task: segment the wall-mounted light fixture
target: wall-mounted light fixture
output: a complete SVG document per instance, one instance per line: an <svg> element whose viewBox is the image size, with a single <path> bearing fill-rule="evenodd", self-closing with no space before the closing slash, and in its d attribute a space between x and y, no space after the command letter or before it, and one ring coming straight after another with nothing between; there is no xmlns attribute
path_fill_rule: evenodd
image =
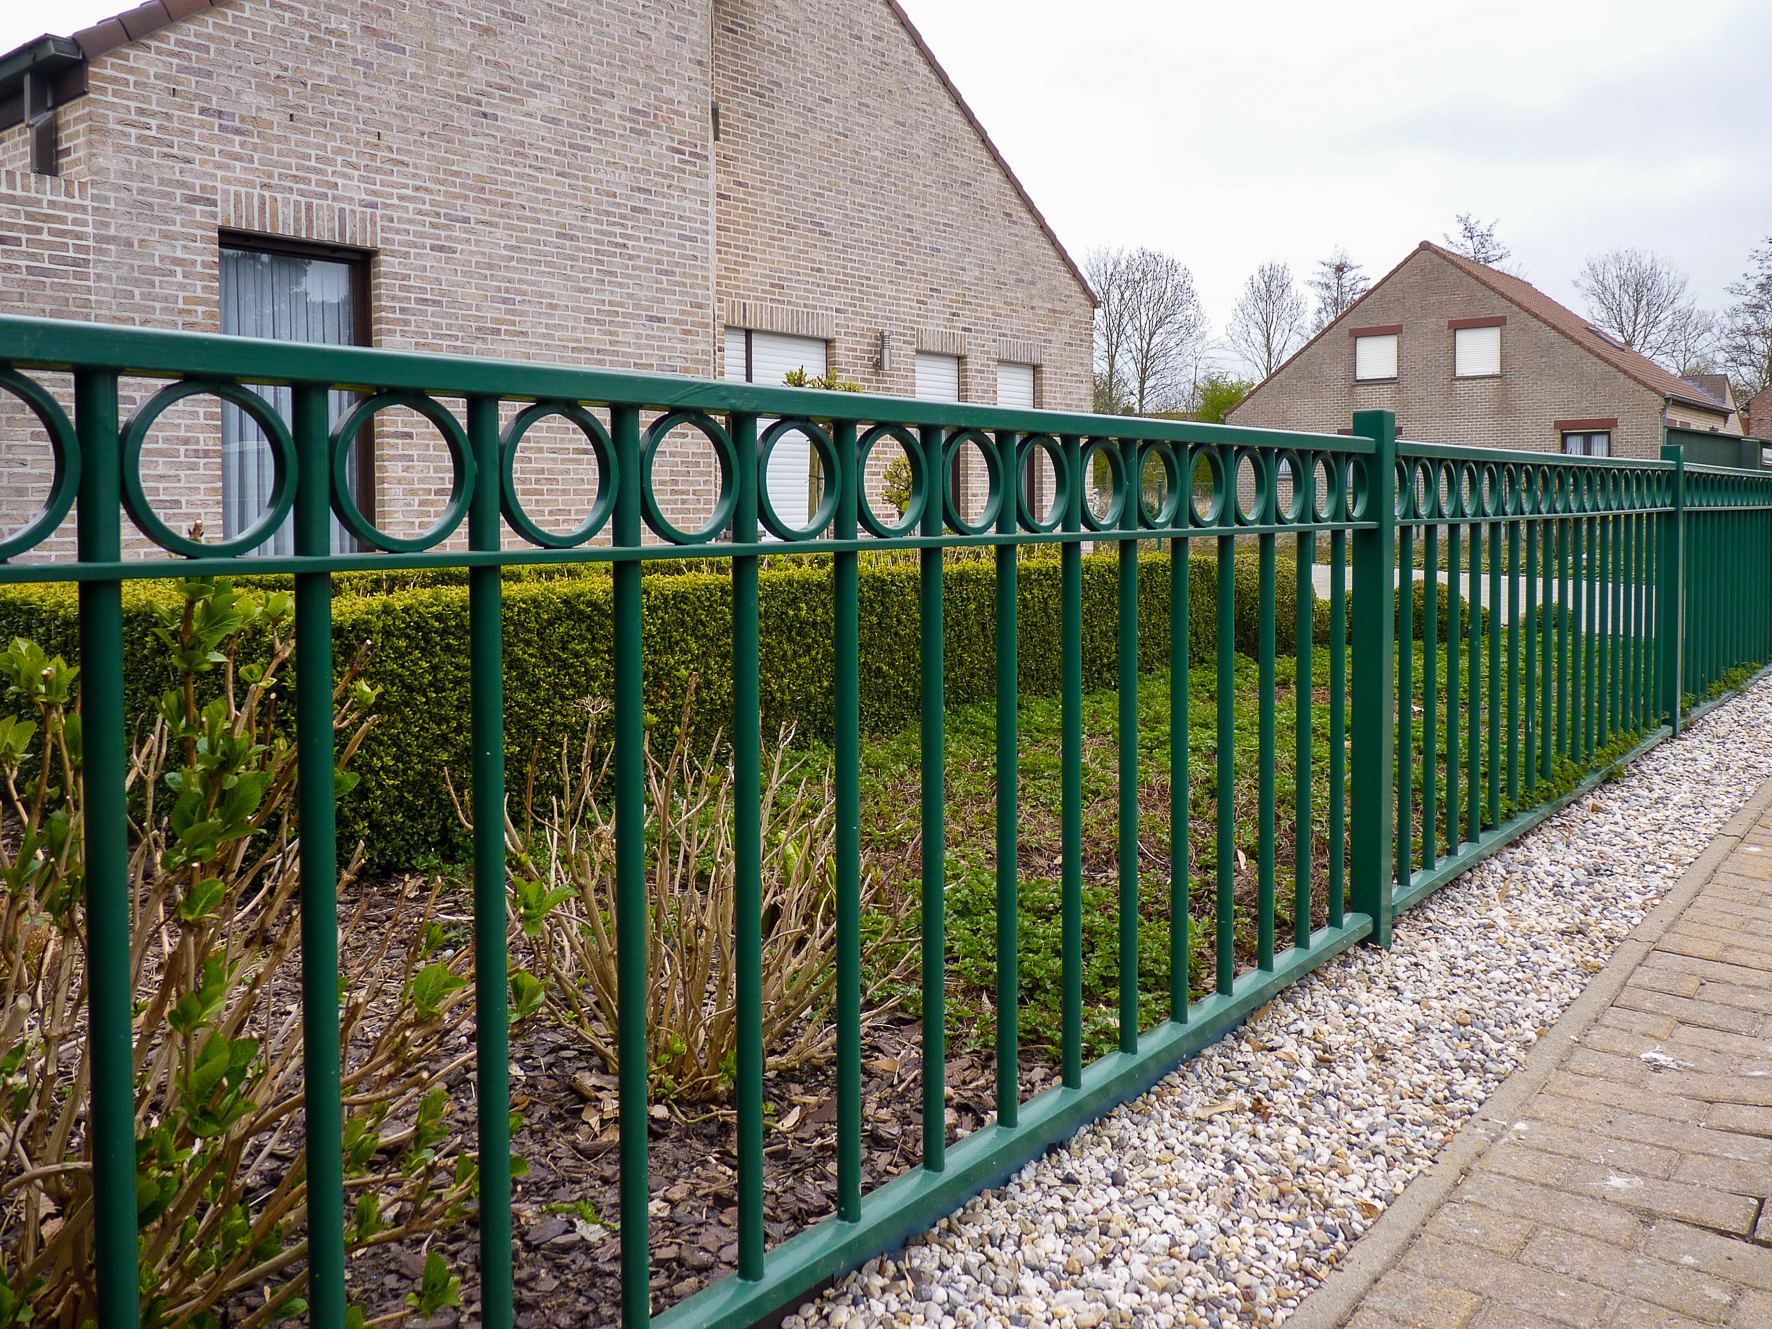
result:
<svg viewBox="0 0 1772 1329"><path fill-rule="evenodd" d="M891 368L891 332L881 329L878 335L879 339L875 367L879 372L889 372Z"/></svg>

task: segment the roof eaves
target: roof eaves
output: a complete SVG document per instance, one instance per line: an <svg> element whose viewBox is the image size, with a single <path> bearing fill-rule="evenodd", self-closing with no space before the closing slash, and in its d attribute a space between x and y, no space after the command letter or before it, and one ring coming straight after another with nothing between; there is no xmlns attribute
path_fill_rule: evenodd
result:
<svg viewBox="0 0 1772 1329"><path fill-rule="evenodd" d="M1013 171L901 5L898 0L886 0L887 5L914 43L925 61L938 78L960 111L1020 198L1042 232L1071 273L1094 307L1101 303L1088 281Z"/></svg>
<svg viewBox="0 0 1772 1329"><path fill-rule="evenodd" d="M1679 401L1688 406L1727 416L1727 408L1696 389L1685 392L1670 388L1667 383L1654 381L1629 362L1573 335L1568 330L1511 294L1487 276L1487 267L1424 240L1419 248L1435 253L1512 305L1634 381L1660 398ZM1557 303L1522 280L1522 283L1548 303ZM1677 384L1683 382L1668 372L1668 378Z"/></svg>
<svg viewBox="0 0 1772 1329"><path fill-rule="evenodd" d="M21 90L26 73L57 74L83 59L81 48L69 38L45 34L0 56L0 96L9 96Z"/></svg>

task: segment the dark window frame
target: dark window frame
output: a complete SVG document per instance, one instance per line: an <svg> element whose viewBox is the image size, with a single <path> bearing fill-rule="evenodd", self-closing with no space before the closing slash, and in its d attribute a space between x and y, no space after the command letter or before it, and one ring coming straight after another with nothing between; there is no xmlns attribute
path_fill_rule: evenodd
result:
<svg viewBox="0 0 1772 1329"><path fill-rule="evenodd" d="M352 305L353 345L373 347L371 284L376 250L339 245L229 228L217 228L217 256L225 249L341 263L352 267ZM375 434L373 417L359 429L356 444L357 480L356 504L366 520L373 525L378 517L375 469Z"/></svg>

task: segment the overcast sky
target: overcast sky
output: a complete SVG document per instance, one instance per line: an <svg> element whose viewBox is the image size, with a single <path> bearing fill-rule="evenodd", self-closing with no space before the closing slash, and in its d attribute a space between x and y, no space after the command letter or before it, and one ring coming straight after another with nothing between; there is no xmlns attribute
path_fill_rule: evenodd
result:
<svg viewBox="0 0 1772 1329"><path fill-rule="evenodd" d="M1523 276L1560 301L1582 307L1571 280L1587 255L1626 245L1659 251L1688 273L1701 305L1719 306L1754 244L1772 234L1772 111L1759 57L1772 46L1772 7L1763 0L1689 0L1678 6L1622 0L1483 0L1482 4L1388 0L1183 4L1138 0L904 0L908 11L1061 238L1080 259L1090 247L1147 245L1171 252L1192 267L1214 326L1221 329L1244 279L1263 260L1284 259L1301 278L1338 243L1376 279L1423 239L1439 241L1461 211L1495 221Z"/></svg>
<svg viewBox="0 0 1772 1329"><path fill-rule="evenodd" d="M1338 243L1376 279L1423 239L1438 240L1463 210L1495 222L1524 277L1579 309L1571 281L1586 256L1624 245L1657 250L1689 274L1701 305L1720 306L1754 244L1772 234L1772 115L1762 58L1772 46L1772 4L1757 0L1494 0L1424 3L1420 0L1250 0L1241 4L1127 0L903 0L909 13L1054 228L1080 262L1091 247L1147 245L1173 253L1193 269L1214 327L1221 329L1245 277L1264 259L1286 260L1301 279ZM66 34L125 7L114 0L0 1L0 52L47 29Z"/></svg>

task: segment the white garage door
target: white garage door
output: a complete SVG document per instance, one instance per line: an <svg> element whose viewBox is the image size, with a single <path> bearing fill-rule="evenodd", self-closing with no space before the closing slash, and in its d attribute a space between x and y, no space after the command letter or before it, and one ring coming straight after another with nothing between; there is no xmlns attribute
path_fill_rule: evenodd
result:
<svg viewBox="0 0 1772 1329"><path fill-rule="evenodd" d="M825 340L728 327L726 331L726 377L779 387L790 372L803 369L809 379L823 378L827 372L827 344ZM811 444L805 435L795 432L778 439L772 452L766 482L771 506L786 526L805 526L811 514L814 473ZM766 419L758 421L759 436L775 421Z"/></svg>
<svg viewBox="0 0 1772 1329"><path fill-rule="evenodd" d="M997 405L1004 407L1033 409L1035 405L1035 370L1032 364L1000 362L997 367Z"/></svg>

